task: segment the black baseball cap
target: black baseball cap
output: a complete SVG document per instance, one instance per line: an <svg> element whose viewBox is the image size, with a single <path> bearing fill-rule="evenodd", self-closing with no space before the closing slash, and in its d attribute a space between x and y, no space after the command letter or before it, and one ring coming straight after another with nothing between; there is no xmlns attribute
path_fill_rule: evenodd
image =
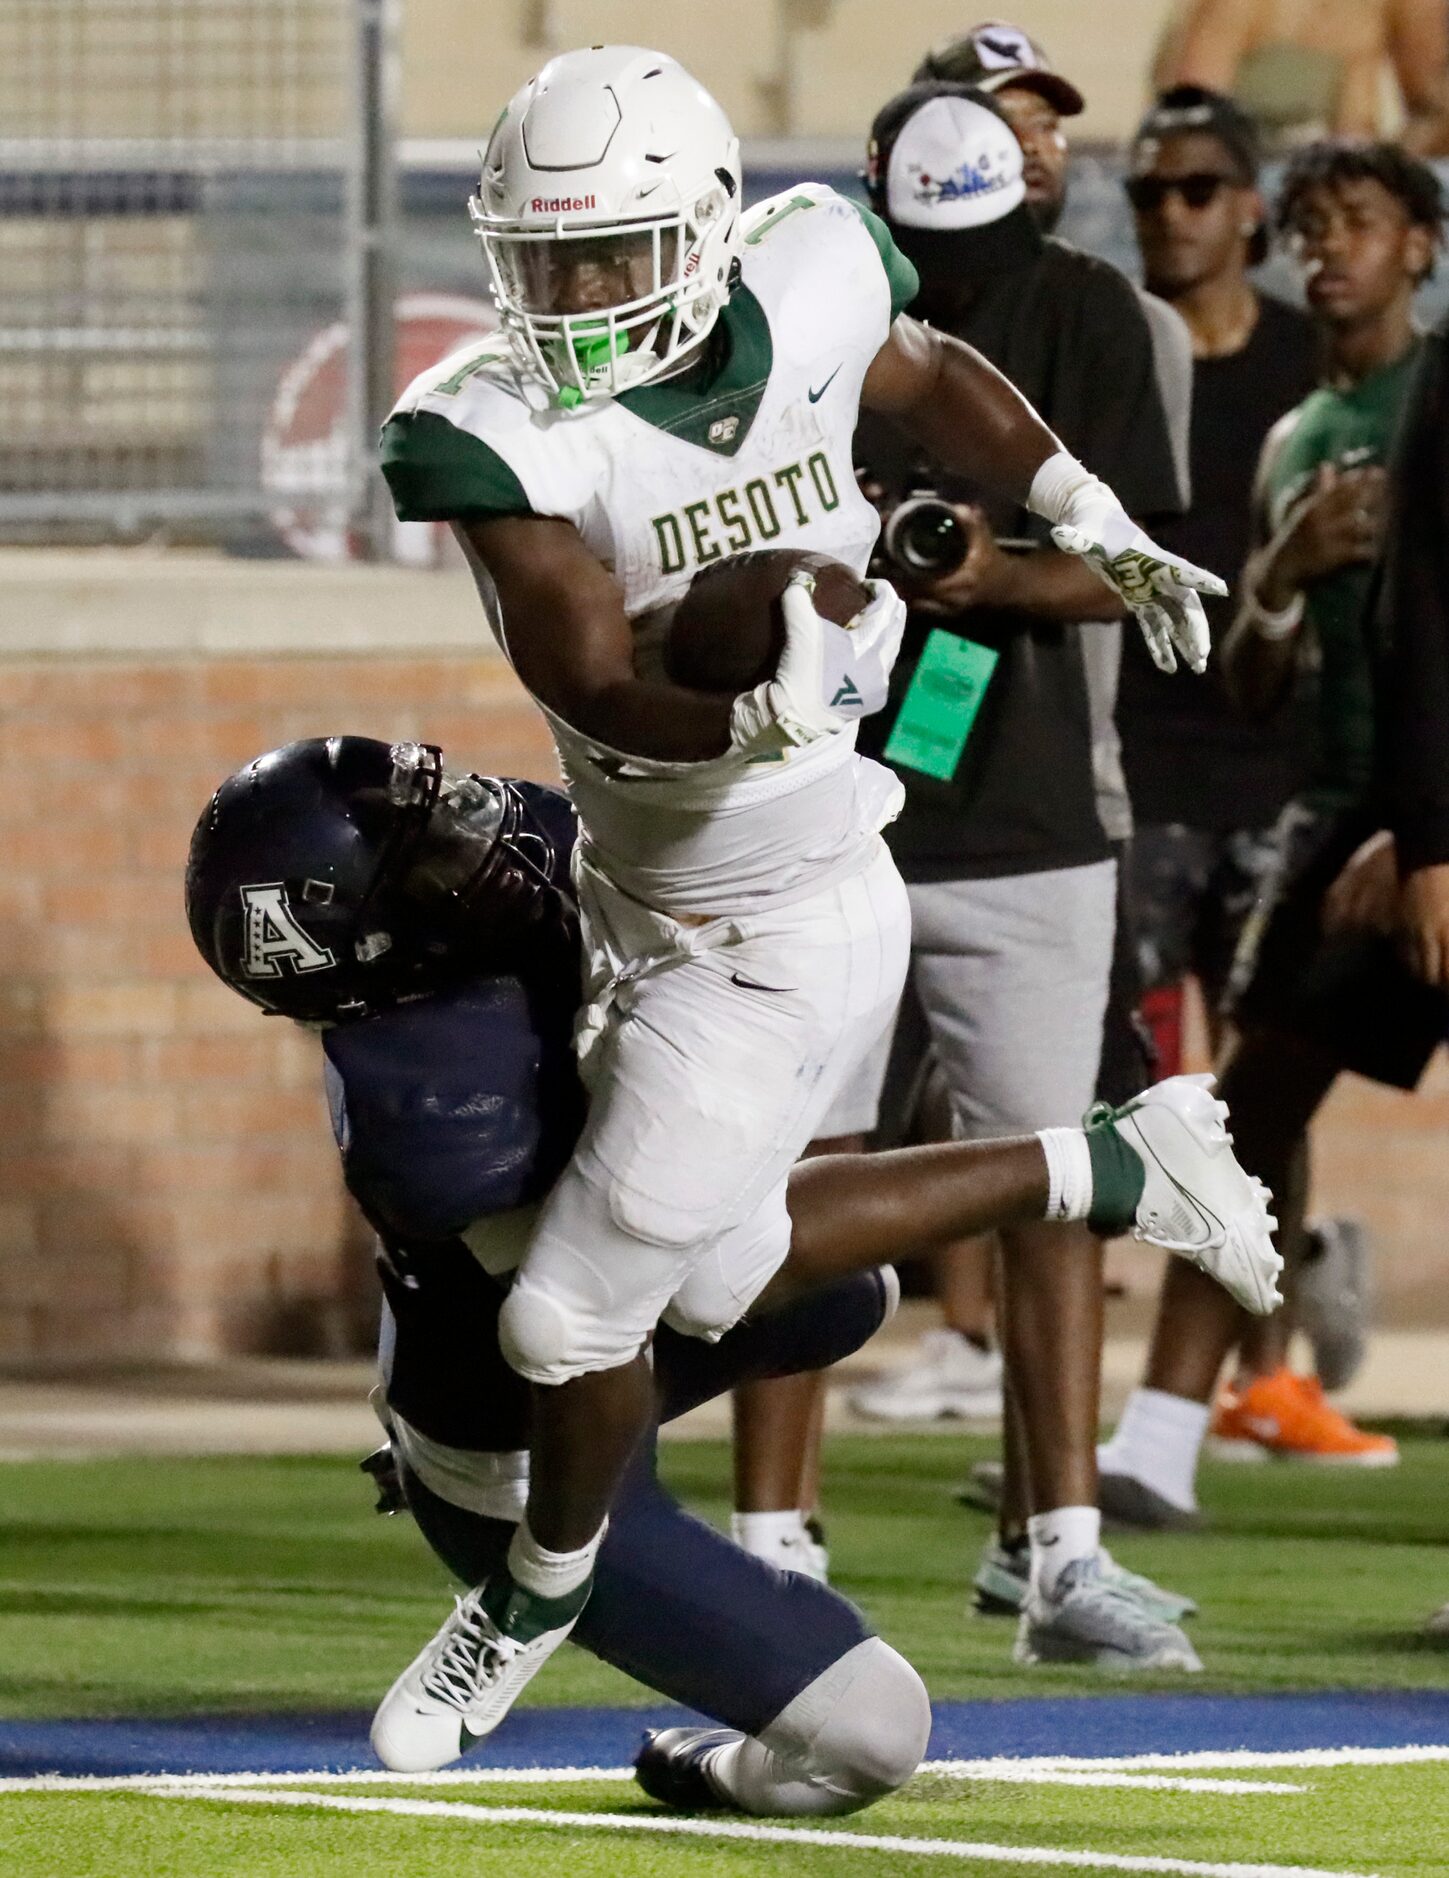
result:
<svg viewBox="0 0 1449 1878"><path fill-rule="evenodd" d="M991 92L1010 87L1033 91L1050 103L1061 116L1076 116L1086 108L1080 91L1054 69L1043 47L1021 28L1006 22L987 20L933 48L913 73L913 83L944 80Z"/></svg>
<svg viewBox="0 0 1449 1878"><path fill-rule="evenodd" d="M1130 166L1135 172L1144 146L1174 135L1207 134L1216 139L1238 168L1242 185L1256 185L1262 155L1259 129L1254 119L1230 96L1196 85L1179 85L1159 95L1138 126L1131 143ZM1261 265L1269 253L1270 239L1266 223L1256 228L1249 242L1248 261L1254 267Z"/></svg>
<svg viewBox="0 0 1449 1878"><path fill-rule="evenodd" d="M1180 85L1161 94L1146 113L1131 140L1134 154L1144 142L1187 133L1209 134L1218 140L1238 165L1244 183L1256 183L1261 161L1261 143L1258 127L1252 117L1229 96L1200 86Z"/></svg>

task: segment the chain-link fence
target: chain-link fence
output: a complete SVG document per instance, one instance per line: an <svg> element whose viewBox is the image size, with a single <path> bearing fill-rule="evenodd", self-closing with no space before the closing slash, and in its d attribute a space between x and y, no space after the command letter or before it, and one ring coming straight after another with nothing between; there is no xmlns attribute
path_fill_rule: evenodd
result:
<svg viewBox="0 0 1449 1878"><path fill-rule="evenodd" d="M382 49L390 0L0 0L0 533L12 540L127 535L164 525L194 538L255 533L278 500L263 478L264 443L282 379L321 334L345 321L348 338L306 472L311 499L358 517L366 510L368 435L391 303L377 265L388 253L389 164Z"/></svg>

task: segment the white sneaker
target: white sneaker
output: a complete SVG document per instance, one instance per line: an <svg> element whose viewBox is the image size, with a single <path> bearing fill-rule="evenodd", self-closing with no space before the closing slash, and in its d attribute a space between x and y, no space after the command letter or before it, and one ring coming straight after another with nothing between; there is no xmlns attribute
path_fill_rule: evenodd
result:
<svg viewBox="0 0 1449 1878"><path fill-rule="evenodd" d="M1121 1108L1093 1110L1088 1129L1112 1128L1140 1159L1146 1180L1136 1208L1134 1236L1189 1260L1218 1282L1250 1313L1267 1316L1284 1301L1276 1283L1284 1265L1270 1238L1277 1223L1268 1210L1271 1196L1264 1184L1248 1175L1233 1155L1227 1106L1211 1094L1215 1079L1210 1075L1177 1076L1157 1084Z"/></svg>
<svg viewBox="0 0 1449 1878"><path fill-rule="evenodd" d="M1002 1360L998 1351L984 1351L956 1330L941 1328L923 1333L914 1361L874 1382L856 1387L848 1395L849 1407L867 1419L895 1422L925 1422L941 1419L992 1419L1002 1413Z"/></svg>
<svg viewBox="0 0 1449 1878"><path fill-rule="evenodd" d="M1182 1629L1149 1611L1138 1596L1122 1582L1125 1573L1113 1578L1101 1554L1077 1559L1063 1568L1051 1593L1028 1586L1013 1654L1019 1664L1085 1663L1116 1672L1175 1669L1197 1674L1203 1665Z"/></svg>
<svg viewBox="0 0 1449 1878"><path fill-rule="evenodd" d="M480 1587L455 1600L455 1611L389 1690L374 1716L370 1739L379 1760L392 1771L411 1773L436 1770L453 1762L499 1725L526 1684L567 1637L582 1610L582 1599L567 1621L524 1641L504 1633L485 1610Z"/></svg>
<svg viewBox="0 0 1449 1878"><path fill-rule="evenodd" d="M829 1552L822 1526L817 1518L801 1516L798 1525L777 1528L764 1535L747 1525L740 1514L731 1515L731 1538L740 1549L782 1571L791 1571L826 1585L829 1581Z"/></svg>
<svg viewBox="0 0 1449 1878"><path fill-rule="evenodd" d="M1030 1553L1026 1545L1009 1549L994 1538L985 1545L973 1580L974 1608L983 1615L1019 1615L1026 1603L1030 1584ZM1172 1626L1198 1613L1196 1601L1161 1587L1154 1581L1119 1564L1105 1547L1099 1547L1097 1557L1103 1585L1137 1600L1151 1618Z"/></svg>

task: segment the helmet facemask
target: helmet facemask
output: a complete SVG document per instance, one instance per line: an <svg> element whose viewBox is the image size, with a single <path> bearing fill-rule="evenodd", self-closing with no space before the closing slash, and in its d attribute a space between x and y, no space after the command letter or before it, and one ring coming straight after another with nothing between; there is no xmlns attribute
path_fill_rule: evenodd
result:
<svg viewBox="0 0 1449 1878"><path fill-rule="evenodd" d="M739 227L735 178L724 168L685 207L668 214L601 224L569 224L562 215L545 224L492 214L477 195L469 203L470 215L483 246L502 323L520 376L546 388L555 404L566 409L638 386L677 369L709 334L727 298ZM594 305L569 305L584 298Z"/></svg>
<svg viewBox="0 0 1449 1878"><path fill-rule="evenodd" d="M556 857L552 842L534 825L517 790L505 781L473 774L458 775L441 768L441 753L435 746L407 745L394 747L395 778L413 752L430 798L423 823L380 875L379 887L410 929L413 944L422 956L470 970L516 967L547 925L567 926L567 914L553 879Z"/></svg>

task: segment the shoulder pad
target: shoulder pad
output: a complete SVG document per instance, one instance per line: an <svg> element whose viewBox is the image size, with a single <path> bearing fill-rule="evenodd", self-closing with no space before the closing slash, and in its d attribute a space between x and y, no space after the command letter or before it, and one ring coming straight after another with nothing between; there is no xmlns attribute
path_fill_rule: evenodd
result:
<svg viewBox="0 0 1449 1878"><path fill-rule="evenodd" d="M842 201L835 190L825 184L806 182L798 184L754 205L741 217L741 227L746 241L757 240L788 212L820 207L831 201Z"/></svg>
<svg viewBox="0 0 1449 1878"><path fill-rule="evenodd" d="M434 401L454 399L470 384L483 380L504 394L517 398L518 394L512 382L506 340L495 334L461 348L432 364L414 378L399 398L394 408L394 415L410 414L426 401L431 408L438 408Z"/></svg>

